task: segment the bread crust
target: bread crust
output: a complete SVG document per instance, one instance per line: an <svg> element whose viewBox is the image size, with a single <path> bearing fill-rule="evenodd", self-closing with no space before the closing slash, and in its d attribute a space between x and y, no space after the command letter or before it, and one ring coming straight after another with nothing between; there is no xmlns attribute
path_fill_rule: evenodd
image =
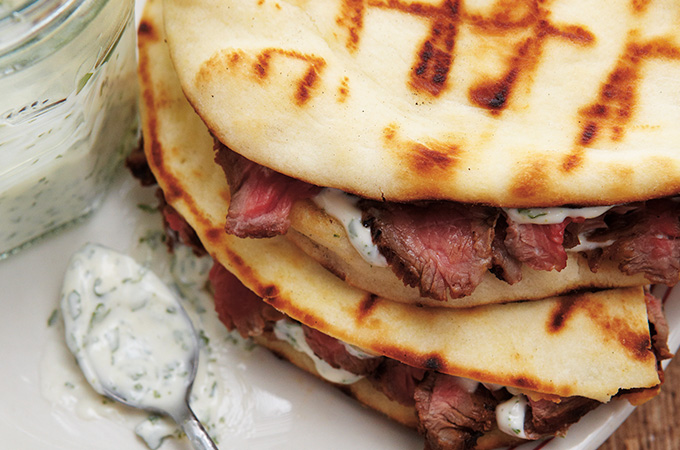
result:
<svg viewBox="0 0 680 450"><path fill-rule="evenodd" d="M589 206L621 204L680 193L680 114L676 99L680 97L680 32L673 19L680 16L680 3L670 0L647 2L637 9L627 0L594 3L588 0L571 0L568 7L559 2L480 2L465 2L453 9L447 1L416 2L412 8L401 2L276 2L256 0L166 0L164 13L169 46L184 92L199 115L221 142L249 159L284 174L320 186L337 188L366 198L392 201L447 200L507 207Z"/></svg>

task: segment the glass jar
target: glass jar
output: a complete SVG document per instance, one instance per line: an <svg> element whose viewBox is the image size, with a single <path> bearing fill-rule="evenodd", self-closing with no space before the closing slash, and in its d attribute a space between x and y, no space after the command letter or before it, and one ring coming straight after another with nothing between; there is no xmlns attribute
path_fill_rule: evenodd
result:
<svg viewBox="0 0 680 450"><path fill-rule="evenodd" d="M0 4L0 260L37 239L77 221L96 209L125 156L138 139L138 123L134 20L134 0L2 0Z"/></svg>

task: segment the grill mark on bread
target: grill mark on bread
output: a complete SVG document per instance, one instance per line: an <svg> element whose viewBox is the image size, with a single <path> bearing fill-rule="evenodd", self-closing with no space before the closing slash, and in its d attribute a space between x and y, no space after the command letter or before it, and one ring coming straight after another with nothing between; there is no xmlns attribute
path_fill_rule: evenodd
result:
<svg viewBox="0 0 680 450"><path fill-rule="evenodd" d="M444 366L443 362L440 356L438 355L431 355L425 360L424 367L429 370L440 371Z"/></svg>
<svg viewBox="0 0 680 450"><path fill-rule="evenodd" d="M500 68L500 77L483 80L471 88L468 95L471 103L489 110L495 114L504 109L521 75L533 72L540 61L544 43L551 37L560 38L580 46L593 44L595 37L580 25L554 25L548 19L549 10L543 2L524 0L501 0L485 15L468 12L459 0L444 0L437 5L414 2L409 3L397 0L343 0L336 22L337 26L347 31L346 47L350 53L357 51L360 42L366 8L371 7L399 11L430 22L428 33L416 51L416 59L410 73L410 87L416 91L436 97L448 88L450 70L454 61L456 39L460 25L468 25L481 35L505 35L511 32L521 32L528 29L530 36L520 41L505 68Z"/></svg>
<svg viewBox="0 0 680 450"><path fill-rule="evenodd" d="M448 76L454 57L453 53L459 22L458 12L459 8L459 0L446 0L431 18L432 23L428 36L422 44L417 54L417 61L411 72L410 79L410 85L417 91L424 91L436 97L446 88Z"/></svg>
<svg viewBox="0 0 680 450"><path fill-rule="evenodd" d="M620 318L611 318L605 320L598 310L601 308L591 307L587 312L595 323L599 326L605 338L614 341L634 358L640 361L648 360L651 358L655 358L652 349L651 339L648 332L639 333L632 329L627 322Z"/></svg>
<svg viewBox="0 0 680 450"><path fill-rule="evenodd" d="M351 53L358 49L361 31L363 27L363 19L365 8L365 0L342 0L341 5L341 11L339 15L336 19L336 23L339 27L348 29L347 30L348 35L346 41L346 47Z"/></svg>
<svg viewBox="0 0 680 450"><path fill-rule="evenodd" d="M144 35L147 42L154 42L160 40L156 29L150 21L146 20L141 20L138 29L138 35Z"/></svg>
<svg viewBox="0 0 680 450"><path fill-rule="evenodd" d="M185 189L165 160L171 152L164 148L160 138L160 126L158 122L158 110L173 98L166 91L167 86L152 88L153 80L151 63L153 59L148 55L153 52L153 46L161 44L159 29L152 21L144 20L140 24L139 35L139 51L140 55L138 73L142 80L141 99L146 108L146 124L144 145L149 165L162 188L164 196L168 203L172 202L174 208L177 204L181 204L191 212L206 229L211 227L211 222L203 215L202 211Z"/></svg>
<svg viewBox="0 0 680 450"><path fill-rule="evenodd" d="M411 161L411 166L416 172L423 173L429 173L438 170L438 169L443 171L450 167L455 161L456 148L452 148L447 151L442 151L420 144L414 144L410 153L409 151L409 157Z"/></svg>
<svg viewBox="0 0 680 450"><path fill-rule="evenodd" d="M562 330L570 317L576 306L578 299L574 295L560 300L550 315L550 320L547 325L547 329L549 333L554 334Z"/></svg>
<svg viewBox="0 0 680 450"><path fill-rule="evenodd" d="M403 176L408 176L414 172L432 177L440 173L444 176L449 177L451 176L450 168L456 164L462 151L456 144L435 142L431 143L422 143L410 141L399 136L399 127L396 123L391 123L384 128L382 132L382 138L384 146L390 149L399 158L403 158L404 166L407 169ZM433 185L433 194L435 191L436 186Z"/></svg>
<svg viewBox="0 0 680 450"><path fill-rule="evenodd" d="M511 191L514 196L523 199L529 199L544 193L550 184L548 175L546 172L548 166L546 161L542 158L532 158L527 160L527 167L519 169L513 178L511 184Z"/></svg>
<svg viewBox="0 0 680 450"><path fill-rule="evenodd" d="M347 77L343 77L338 88L338 102L341 103L345 103L349 95L349 78Z"/></svg>
<svg viewBox="0 0 680 450"><path fill-rule="evenodd" d="M639 85L642 80L641 71L644 60L654 58L680 60L680 49L667 40L661 39L655 39L645 42L639 42L634 39L629 39L623 54L608 76L601 88L597 100L593 103L581 109L580 115L584 124L580 139L580 144L586 146L592 144L604 136L604 131L608 129L610 140L615 141L620 141L625 131L625 126L629 123L633 116L638 98Z"/></svg>
<svg viewBox="0 0 680 450"><path fill-rule="evenodd" d="M579 123L583 124L574 149L570 154L565 157L562 166L562 170L568 173L580 167L583 161L583 147L588 147L607 138L612 142L619 142L623 139L628 125L634 116L638 99L640 85L643 80L642 67L645 60L654 59L673 61L680 61L680 47L674 46L670 39L656 38L641 43L633 33L629 38L623 53L601 86L597 99L592 103L582 108L579 112Z"/></svg>
<svg viewBox="0 0 680 450"><path fill-rule="evenodd" d="M540 385L533 380L527 377L523 376L518 376L513 378L512 378L511 382L514 386L527 389L534 390L540 390Z"/></svg>
<svg viewBox="0 0 680 450"><path fill-rule="evenodd" d="M319 83L320 77L326 65L324 58L291 50L275 48L267 48L260 51L254 58L250 72L255 81L262 83L269 77L271 71L272 59L277 56L300 61L307 65L306 71L292 84L296 87L293 97L296 106L304 106L312 97L312 93ZM220 77L230 77L237 76L240 65L247 65L248 56L242 50L220 51L202 63L194 82L199 85L211 82Z"/></svg>
<svg viewBox="0 0 680 450"><path fill-rule="evenodd" d="M367 317L371 315L372 312L379 302L380 298L373 294L367 294L364 299L360 302L358 310L356 314L356 322L360 323L364 322Z"/></svg>
<svg viewBox="0 0 680 450"><path fill-rule="evenodd" d="M274 48L269 48L262 51L257 56L257 61L254 66L254 73L262 80L268 77L269 73L271 59L274 55L278 55L302 61L308 63L308 69L297 83L297 88L295 96L297 106L301 106L310 100L310 92L315 86L325 65L325 61L321 58L313 55L305 54L296 51Z"/></svg>
<svg viewBox="0 0 680 450"><path fill-rule="evenodd" d="M651 344L651 340L648 329L639 332L631 328L627 321L619 317L611 317L611 314L605 314L602 304L587 301L587 296L592 294L576 294L559 300L549 315L550 319L546 325L548 333L555 334L568 328L567 322L579 314L584 314L588 316L589 320L601 330L603 339L609 340L617 344L632 357L637 360L644 361L654 357Z"/></svg>
<svg viewBox="0 0 680 450"><path fill-rule="evenodd" d="M549 38L559 38L581 46L587 46L592 44L596 38L591 33L582 27L573 25L557 26L547 20L547 12L539 9L537 13L540 20L534 25L531 36L522 41L517 45L513 54L508 61L506 69L498 79L484 80L471 87L469 91L469 99L471 103L483 108L489 109L493 114L497 114L506 107L510 96L516 89L521 76L527 76L534 72L540 63L544 45Z"/></svg>
<svg viewBox="0 0 680 450"><path fill-rule="evenodd" d="M634 13L645 13L648 7L651 2L651 0L631 0L631 6Z"/></svg>
<svg viewBox="0 0 680 450"><path fill-rule="evenodd" d="M525 28L535 21L539 11L539 3L534 1L520 0L498 0L492 8L487 17L480 14L472 14L463 10L465 21L488 32L503 32L506 30L518 28Z"/></svg>

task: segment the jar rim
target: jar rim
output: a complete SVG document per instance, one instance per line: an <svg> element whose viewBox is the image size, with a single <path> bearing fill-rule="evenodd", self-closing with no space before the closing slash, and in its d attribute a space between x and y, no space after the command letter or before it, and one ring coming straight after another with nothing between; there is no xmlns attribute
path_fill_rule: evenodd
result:
<svg viewBox="0 0 680 450"><path fill-rule="evenodd" d="M66 19L82 0L23 0L0 10L0 54L11 52L35 39L40 35L47 33Z"/></svg>
<svg viewBox="0 0 680 450"><path fill-rule="evenodd" d="M9 76L30 66L56 51L64 45L73 40L97 18L102 10L111 2L122 2L120 14L121 20L133 13L133 0L13 0L9 0L9 8L0 9L0 77ZM118 20L118 18L107 18L107 20Z"/></svg>

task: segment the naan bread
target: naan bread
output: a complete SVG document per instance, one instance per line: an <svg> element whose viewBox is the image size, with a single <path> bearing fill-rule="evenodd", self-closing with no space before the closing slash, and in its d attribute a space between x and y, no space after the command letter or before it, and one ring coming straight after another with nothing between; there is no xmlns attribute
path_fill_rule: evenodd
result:
<svg viewBox="0 0 680 450"><path fill-rule="evenodd" d="M460 310L419 307L397 303L352 287L333 275L284 237L263 240L239 239L224 232L224 213L228 205L229 191L220 168L213 163L212 140L206 128L185 99L170 61L165 43L158 1L152 1L140 26L140 76L142 87L145 150L150 165L169 202L193 227L212 256L236 275L243 283L273 306L295 319L343 341L415 366L492 383L561 396L578 395L606 402L621 389L653 387L659 384L655 358L652 351L645 303L641 287L580 294L538 301L485 306Z"/></svg>
<svg viewBox="0 0 680 450"><path fill-rule="evenodd" d="M680 5L676 0L632 1L553 0L538 2L522 0L429 0L398 2L383 0L284 1L280 0L164 0L164 12L169 46L184 93L212 132L225 144L248 159L316 185L333 187L368 198L393 200L444 199L512 207L615 204L677 194L680 189Z"/></svg>

